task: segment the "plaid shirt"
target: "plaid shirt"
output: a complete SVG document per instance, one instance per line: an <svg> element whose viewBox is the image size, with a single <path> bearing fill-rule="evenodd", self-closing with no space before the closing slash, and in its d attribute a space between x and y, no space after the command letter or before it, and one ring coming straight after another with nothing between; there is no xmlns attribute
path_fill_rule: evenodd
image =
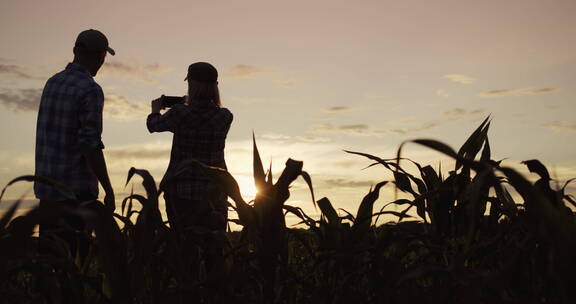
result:
<svg viewBox="0 0 576 304"><path fill-rule="evenodd" d="M87 69L77 63L69 63L64 70L54 75L47 81L42 94L37 122L36 138L35 175L47 177L68 186L81 199L95 199L98 195L98 179L91 170L83 154L89 151L105 148L101 140L102 126L102 115L104 100L102 89L93 79ZM38 199L49 200L66 200L53 187L40 183L35 183L34 188L35 194Z"/></svg>
<svg viewBox="0 0 576 304"><path fill-rule="evenodd" d="M214 186L208 178L196 171L188 171L174 179L175 172L181 162L192 159L197 160L207 165L227 169L224 157L225 140L233 118L232 114L228 109L211 106L177 104L162 115L158 113L152 113L147 118L147 127L150 132L161 132L168 131L174 133L169 166L162 181L164 190L174 193L181 198L195 200L203 200L206 194Z"/></svg>

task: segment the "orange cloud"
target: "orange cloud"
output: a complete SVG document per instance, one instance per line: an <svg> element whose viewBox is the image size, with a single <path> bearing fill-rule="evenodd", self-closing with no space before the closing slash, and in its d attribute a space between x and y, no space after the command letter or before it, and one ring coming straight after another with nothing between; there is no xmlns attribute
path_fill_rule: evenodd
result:
<svg viewBox="0 0 576 304"><path fill-rule="evenodd" d="M470 84L475 82L477 80L469 76L460 74L447 74L449 75L445 75L442 77L450 80L450 81L463 84Z"/></svg>
<svg viewBox="0 0 576 304"><path fill-rule="evenodd" d="M480 94L480 97L487 98L505 97L512 96L523 96L538 95L552 93L559 91L559 88L545 88L539 89L523 88L518 89L509 89L493 90L486 92Z"/></svg>

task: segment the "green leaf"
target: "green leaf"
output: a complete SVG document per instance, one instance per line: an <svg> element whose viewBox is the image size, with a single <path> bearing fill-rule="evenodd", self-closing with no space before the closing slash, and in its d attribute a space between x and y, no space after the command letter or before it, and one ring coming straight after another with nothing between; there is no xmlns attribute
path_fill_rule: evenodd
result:
<svg viewBox="0 0 576 304"><path fill-rule="evenodd" d="M42 183L54 187L57 191L68 199L72 200L76 200L76 196L67 186L63 184L46 177L40 176L29 175L25 175L13 179L3 188L0 194L0 203L7 188L11 185L20 181L35 182Z"/></svg>
<svg viewBox="0 0 576 304"><path fill-rule="evenodd" d="M253 170L254 180L257 191L262 191L265 187L265 173L264 171L262 162L257 147L254 132L253 135Z"/></svg>
<svg viewBox="0 0 576 304"><path fill-rule="evenodd" d="M488 136L486 136L485 139L484 147L482 153L480 161L487 162L491 160L491 151Z"/></svg>
<svg viewBox="0 0 576 304"><path fill-rule="evenodd" d="M254 216L252 207L247 204L243 199L240 192L238 184L229 172L225 170L220 168L207 166L203 165L203 169L206 174L219 185L221 190L235 202L238 210L238 214L240 219L246 224L252 224Z"/></svg>
<svg viewBox="0 0 576 304"><path fill-rule="evenodd" d="M124 215L125 215L125 209L127 201L130 200L130 205L131 203L131 199L126 198L124 199L123 200L121 206L121 214ZM132 185L130 195L131 197L134 193L134 188Z"/></svg>
<svg viewBox="0 0 576 304"><path fill-rule="evenodd" d="M502 205L502 210L507 216L511 216L517 213L517 207L512 197L507 189L503 186L502 182L498 182L494 187L495 192L497 197L499 201Z"/></svg>
<svg viewBox="0 0 576 304"><path fill-rule="evenodd" d="M393 172L394 177L395 179L395 183L398 188L404 192L407 192L412 194L417 197L417 195L413 190L409 179L405 174L398 172Z"/></svg>
<svg viewBox="0 0 576 304"><path fill-rule="evenodd" d="M131 194L131 195L123 199L123 204L128 201L136 200L137 201L143 206L146 206L148 203L148 199L145 197L139 194ZM129 210L128 210L127 213L131 211ZM129 209L131 209L130 207Z"/></svg>
<svg viewBox="0 0 576 304"><path fill-rule="evenodd" d="M370 229L373 210L373 206L375 202L379 196L379 192L382 187L387 184L387 181L383 181L375 185L373 190L371 189L367 195L363 199L360 205L354 222L353 229L357 237L363 236L364 233Z"/></svg>
<svg viewBox="0 0 576 304"><path fill-rule="evenodd" d="M123 229L131 228L135 225L134 224L130 219L130 216L122 216L118 214L114 213L113 216L123 222L124 226L125 225Z"/></svg>
<svg viewBox="0 0 576 304"><path fill-rule="evenodd" d="M347 150L343 150L347 153L354 154L366 157L367 158L376 161L376 162L381 164L385 167L390 170L392 170L392 169L387 161L376 156L370 154L358 152L349 151Z"/></svg>
<svg viewBox="0 0 576 304"><path fill-rule="evenodd" d="M336 211L333 207L328 198L325 197L317 201L317 203L321 211L323 217L325 217L330 225L336 226L340 224L341 220Z"/></svg>
<svg viewBox="0 0 576 304"><path fill-rule="evenodd" d="M295 215L302 220L302 222L309 226L310 227L315 227L315 221L307 215L306 214L301 208L288 205L284 204L283 207L286 211L291 213Z"/></svg>
<svg viewBox="0 0 576 304"><path fill-rule="evenodd" d="M455 170L457 170L462 166L462 162L459 160L462 158L470 160L474 160L475 157L482 147L488 132L490 115L488 116L466 141L462 146L458 152L458 156Z"/></svg>
<svg viewBox="0 0 576 304"><path fill-rule="evenodd" d="M145 189L146 190L148 199L155 200L157 199L158 195L158 191L154 179L148 171L143 169L139 169L132 167L131 167L128 173L126 184L126 186L134 175L138 175L142 177L143 181L142 184Z"/></svg>
<svg viewBox="0 0 576 304"><path fill-rule="evenodd" d="M268 186L272 186L273 184L273 180L272 165L272 161L270 161L269 170L268 168L267 175L267 181L266 181Z"/></svg>
<svg viewBox="0 0 576 304"><path fill-rule="evenodd" d="M401 220L405 218L411 218L413 217L404 213L392 211L381 211L372 215L373 217L375 216L379 217L381 215L393 215L399 217L399 220Z"/></svg>
<svg viewBox="0 0 576 304"><path fill-rule="evenodd" d="M416 206L417 210L417 214L425 221L423 222L427 222L426 214L425 201L424 196L420 196L413 201L414 206Z"/></svg>
<svg viewBox="0 0 576 304"><path fill-rule="evenodd" d="M548 171L547 168L538 160L535 159L531 160L523 161L522 164L524 164L528 167L529 171L535 173L539 175L542 180L548 181L550 180L550 176Z"/></svg>
<svg viewBox="0 0 576 304"><path fill-rule="evenodd" d="M90 212L85 215L85 219L88 224L94 228L98 250L99 264L102 268L105 284L110 287L111 302L116 303L128 303L131 295L132 287L135 283L130 277L130 273L137 274L130 270L128 263L127 242L124 238L118 225L114 219L115 215L111 212L102 204L92 204L88 207ZM140 264L134 266L133 270L138 270L142 275L144 267ZM142 250L144 247L135 245L133 250ZM150 243L154 240L150 239L146 241ZM137 255L142 254L142 252L136 252ZM139 288L137 284L135 288Z"/></svg>
<svg viewBox="0 0 576 304"><path fill-rule="evenodd" d="M286 162L285 167L278 180L274 186L274 190L276 191L276 200L275 204L283 204L289 197L289 187L292 182L302 173L303 162L291 159L288 159Z"/></svg>
<svg viewBox="0 0 576 304"><path fill-rule="evenodd" d="M440 178L436 172L430 165L423 167L421 173L422 173L422 177L427 187L428 191L430 191L439 187L441 183L441 179Z"/></svg>
<svg viewBox="0 0 576 304"><path fill-rule="evenodd" d="M307 184L311 193L312 201L315 208L317 208L314 192L312 184L312 180L309 174L305 171L301 171L301 175Z"/></svg>
<svg viewBox="0 0 576 304"><path fill-rule="evenodd" d="M458 159L458 155L452 148L445 144L441 142L435 140L423 139L417 139L410 141L421 145L422 145L442 153L452 157L456 159Z"/></svg>
<svg viewBox="0 0 576 304"><path fill-rule="evenodd" d="M12 218L19 206L21 202L21 200L17 200L8 210L8 211L5 212L0 220L0 230L4 229L7 227L6 226Z"/></svg>
<svg viewBox="0 0 576 304"><path fill-rule="evenodd" d="M572 178L572 179L567 180L564 185L561 189L562 193L564 193L566 188L569 184L575 180L576 180L576 178Z"/></svg>

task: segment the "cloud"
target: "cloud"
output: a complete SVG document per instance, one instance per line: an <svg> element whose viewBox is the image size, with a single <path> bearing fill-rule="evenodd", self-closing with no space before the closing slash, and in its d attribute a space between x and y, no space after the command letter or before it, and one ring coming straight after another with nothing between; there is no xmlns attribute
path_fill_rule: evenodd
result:
<svg viewBox="0 0 576 304"><path fill-rule="evenodd" d="M225 73L226 76L234 78L250 78L269 71L265 69L251 65L243 64L238 64L234 66L231 69Z"/></svg>
<svg viewBox="0 0 576 304"><path fill-rule="evenodd" d="M523 96L538 95L552 93L559 91L559 88L545 88L539 89L523 88L518 89L511 89L493 90L481 93L479 96L485 98L507 97L510 96Z"/></svg>
<svg viewBox="0 0 576 304"><path fill-rule="evenodd" d="M332 179L326 179L320 180L320 184L324 187L350 188L370 188L370 187L375 185L377 182L372 181L368 180L362 181L357 181L348 179L340 178L336 178Z"/></svg>
<svg viewBox="0 0 576 304"><path fill-rule="evenodd" d="M442 77L454 82L462 84L470 84L475 82L476 80L473 78L472 77L460 74L447 74L449 75L445 75Z"/></svg>
<svg viewBox="0 0 576 304"><path fill-rule="evenodd" d="M141 102L134 102L126 98L126 97L114 94L105 94L104 116L108 115L114 118L121 119L140 119L146 115L148 110L148 106ZM38 111L43 89L22 89L18 90L11 90L0 93L0 102L15 112L36 112Z"/></svg>
<svg viewBox="0 0 576 304"><path fill-rule="evenodd" d="M378 102L385 101L389 101L391 96L383 94L368 93L364 93L362 97L363 97L363 99L370 101L380 101Z"/></svg>
<svg viewBox="0 0 576 304"><path fill-rule="evenodd" d="M159 74L163 74L169 71L170 69L166 67L159 64L154 64L142 65L135 63L128 63L116 61L112 61L110 62L106 62L100 72L101 75L106 76L110 75L113 76L125 77L141 81L150 83L154 82L153 76ZM185 75L182 75L183 80Z"/></svg>
<svg viewBox="0 0 576 304"><path fill-rule="evenodd" d="M323 137L309 136L294 136L275 133L267 133L259 136L257 137L267 140L277 141L284 142L295 142L318 143L322 143L329 142L332 140L331 139Z"/></svg>
<svg viewBox="0 0 576 304"><path fill-rule="evenodd" d="M138 102L132 101L125 97L117 94L110 93L105 95L104 111L104 115L112 117L120 120L141 119L147 115L149 111L149 104L142 102Z"/></svg>
<svg viewBox="0 0 576 304"><path fill-rule="evenodd" d="M11 109L16 112L35 112L38 110L41 96L42 92L42 89L20 89L18 90L11 90L0 93L0 103Z"/></svg>
<svg viewBox="0 0 576 304"><path fill-rule="evenodd" d="M171 147L168 143L164 145L138 145L128 146L110 149L106 149L106 155L112 159L117 160L121 160L146 159L155 160L161 158L166 158L170 156Z"/></svg>
<svg viewBox="0 0 576 304"><path fill-rule="evenodd" d="M479 109L469 110L461 108L454 108L444 112L444 115L455 117L467 116L481 114L485 111L483 109Z"/></svg>
<svg viewBox="0 0 576 304"><path fill-rule="evenodd" d="M156 181L160 181L160 179L166 170L170 157L172 143L167 141L165 142L152 142L119 146L115 146L108 144L104 150L108 167L109 173L114 176L113 179L117 181L125 180L125 175L131 167L146 169L153 175Z"/></svg>
<svg viewBox="0 0 576 304"><path fill-rule="evenodd" d="M253 65L245 64L237 64L224 72L222 76L226 77L240 79L248 79L260 77L264 76L268 78L274 83L282 87L287 88L292 88L296 86L296 81L293 76L282 71L276 68L270 67L262 67Z"/></svg>
<svg viewBox="0 0 576 304"><path fill-rule="evenodd" d="M231 97L231 101L246 104L250 104L261 103L266 101L266 99L257 97Z"/></svg>
<svg viewBox="0 0 576 304"><path fill-rule="evenodd" d="M353 110L355 108L348 106L332 106L334 107L330 107L325 110L326 113L336 113L349 112Z"/></svg>
<svg viewBox="0 0 576 304"><path fill-rule="evenodd" d="M403 128L398 128L390 130L390 132L397 133L397 134L404 135L417 132L424 131L437 127L441 125L441 123L437 122L428 122L419 127Z"/></svg>
<svg viewBox="0 0 576 304"><path fill-rule="evenodd" d="M345 160L347 161L336 161L326 164L326 165L338 167L347 168L356 168L354 169L362 168L366 166L366 162L362 160L353 161L349 160L351 161Z"/></svg>
<svg viewBox="0 0 576 304"><path fill-rule="evenodd" d="M386 134L395 133L395 134L404 135L417 132L424 131L440 126L446 122L444 121L431 121L418 126L413 126L389 129L390 130L378 130L372 129L369 125L363 124L340 125L338 126L328 123L312 126L310 132L314 133L339 134L354 136L369 136L380 137ZM411 121L396 120L389 123L398 124L411 124ZM472 113L476 114L477 109L465 113L472 115Z"/></svg>
<svg viewBox="0 0 576 304"><path fill-rule="evenodd" d="M322 121L331 120L335 119L338 116L346 115L350 115L350 113L361 111L363 111L367 109L367 107L362 105L358 105L360 106L334 106L326 108L320 111L319 115L317 119ZM358 125L352 128L358 129Z"/></svg>
<svg viewBox="0 0 576 304"><path fill-rule="evenodd" d="M545 127L558 132L565 131L576 131L576 122L575 122L554 121L543 125Z"/></svg>
<svg viewBox="0 0 576 304"><path fill-rule="evenodd" d="M27 80L40 80L44 78L42 78L34 76L24 71L25 70L21 67L13 64L0 64L0 75L6 75L9 77L13 77L18 79Z"/></svg>
<svg viewBox="0 0 576 304"><path fill-rule="evenodd" d="M385 131L371 129L371 127L365 124L356 124L335 126L331 124L327 123L325 124L317 125L312 127L311 132L314 133L327 133L342 134L354 136L381 136L385 134Z"/></svg>
<svg viewBox="0 0 576 304"><path fill-rule="evenodd" d="M292 88L295 87L296 83L296 81L292 79L280 79L282 80L277 80L276 83L277 83L282 87L288 88Z"/></svg>
<svg viewBox="0 0 576 304"><path fill-rule="evenodd" d="M436 95L440 97L444 97L445 98L450 96L448 92L442 89L438 89L437 91L436 89Z"/></svg>

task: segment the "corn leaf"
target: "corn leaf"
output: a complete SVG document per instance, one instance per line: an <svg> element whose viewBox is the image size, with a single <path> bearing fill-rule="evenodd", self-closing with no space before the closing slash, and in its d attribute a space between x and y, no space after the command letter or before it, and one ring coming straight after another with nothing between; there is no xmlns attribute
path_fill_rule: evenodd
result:
<svg viewBox="0 0 576 304"><path fill-rule="evenodd" d="M1 231L6 228L6 226L12 218L19 206L21 202L21 200L17 200L3 215L1 219L0 217L0 231Z"/></svg>
<svg viewBox="0 0 576 304"><path fill-rule="evenodd" d="M400 172L393 172L394 177L395 179L395 183L398 188L404 192L406 192L410 193L416 197L417 195L413 190L411 186L410 179L404 174Z"/></svg>
<svg viewBox="0 0 576 304"><path fill-rule="evenodd" d="M550 176L548 171L544 165L538 160L534 159L530 160L524 161L521 163L524 164L528 167L529 171L535 173L540 176L540 178L546 181L550 180Z"/></svg>
<svg viewBox="0 0 576 304"><path fill-rule="evenodd" d="M487 162L491 160L491 151L488 136L485 136L485 140L484 147L482 151L481 159L480 160L484 162Z"/></svg>
<svg viewBox="0 0 576 304"><path fill-rule="evenodd" d="M328 198L325 197L317 201L317 203L321 211L323 217L325 217L327 221L330 225L338 225L342 222L336 211L333 207Z"/></svg>
<svg viewBox="0 0 576 304"><path fill-rule="evenodd" d="M76 200L76 195L65 185L46 177L40 176L29 175L25 175L13 179L3 188L0 194L0 203L7 188L11 185L20 181L35 182L46 184L53 187L61 194L68 199L72 200Z"/></svg>
<svg viewBox="0 0 576 304"><path fill-rule="evenodd" d="M254 132L253 135L253 172L254 180L257 191L260 191L264 189L266 181L265 180L265 173L264 171L262 162L257 147Z"/></svg>
<svg viewBox="0 0 576 304"><path fill-rule="evenodd" d="M312 184L312 180L310 176L306 171L302 171L301 174L302 178L304 179L308 186L311 194L313 204L316 209L317 207L316 202L314 194L314 190Z"/></svg>
<svg viewBox="0 0 576 304"><path fill-rule="evenodd" d="M360 205L354 222L353 229L357 237L362 235L370 228L373 210L374 202L378 199L380 190L383 186L387 184L387 181L383 181L375 185L373 190L371 189L367 195L363 199Z"/></svg>
<svg viewBox="0 0 576 304"><path fill-rule="evenodd" d="M458 152L458 156L456 164L455 170L457 170L462 166L462 162L459 160L462 158L470 160L474 160L475 156L481 149L488 132L490 115L477 127L477 128L466 141L462 146Z"/></svg>

